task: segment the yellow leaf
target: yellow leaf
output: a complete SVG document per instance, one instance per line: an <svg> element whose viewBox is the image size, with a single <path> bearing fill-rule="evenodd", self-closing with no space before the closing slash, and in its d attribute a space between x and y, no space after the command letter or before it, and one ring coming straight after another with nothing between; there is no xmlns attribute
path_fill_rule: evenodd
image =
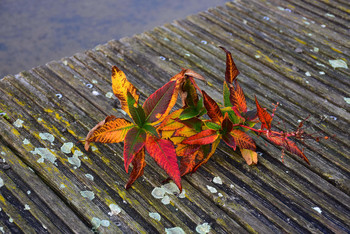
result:
<svg viewBox="0 0 350 234"><path fill-rule="evenodd" d="M121 105L121 109L128 113L130 117L130 114L127 102L127 92L129 91L136 101L137 104L139 97L137 93L136 94L137 90L126 78L126 77L125 73L115 66L113 66L112 71L112 86L114 95L120 100Z"/></svg>

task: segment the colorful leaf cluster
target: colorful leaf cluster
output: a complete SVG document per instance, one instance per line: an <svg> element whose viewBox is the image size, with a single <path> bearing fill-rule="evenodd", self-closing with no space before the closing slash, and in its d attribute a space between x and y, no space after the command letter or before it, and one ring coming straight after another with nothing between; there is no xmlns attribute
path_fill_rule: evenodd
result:
<svg viewBox="0 0 350 234"><path fill-rule="evenodd" d="M262 108L255 97L256 109L248 110L244 93L237 79L239 72L233 60L230 52L221 47L226 54L226 65L225 80L223 86L223 104L219 104L197 86L195 79L204 80L202 76L189 69L184 69L170 79L170 81L150 95L141 106L139 102L139 95L136 88L128 81L124 72L114 66L112 70L112 87L115 95L119 100L122 108L130 117L131 121L113 116L108 116L89 131L85 143L85 149L88 150L90 142L111 143L116 143L124 141L124 166L127 173L131 163L132 169L126 188L130 187L136 179L143 175L144 167L146 166L145 157L146 151L169 176L181 190L181 177L189 173L193 173L202 165L207 162L214 153L221 140L234 150L239 150L249 166L258 162L255 141L246 133L252 131L265 136L269 141L298 156L309 163L305 155L290 138L301 138L304 133L300 128L295 132L279 132L271 130L272 115ZM177 101L179 95L181 99L182 107L176 110L172 110ZM252 128L256 123L261 123L260 129Z"/></svg>

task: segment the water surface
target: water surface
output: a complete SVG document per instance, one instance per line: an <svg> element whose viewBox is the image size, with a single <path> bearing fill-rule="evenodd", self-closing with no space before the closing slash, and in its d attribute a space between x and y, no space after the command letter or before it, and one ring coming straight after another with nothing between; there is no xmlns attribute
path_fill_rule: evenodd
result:
<svg viewBox="0 0 350 234"><path fill-rule="evenodd" d="M223 5L226 0L181 0L177 1L171 0L102 0L98 1L92 0L75 1L67 0L0 0L0 78L8 74L15 74L19 72L66 56L70 56L77 52L81 52L113 39L118 39L148 30L160 25L173 21L218 5Z"/></svg>

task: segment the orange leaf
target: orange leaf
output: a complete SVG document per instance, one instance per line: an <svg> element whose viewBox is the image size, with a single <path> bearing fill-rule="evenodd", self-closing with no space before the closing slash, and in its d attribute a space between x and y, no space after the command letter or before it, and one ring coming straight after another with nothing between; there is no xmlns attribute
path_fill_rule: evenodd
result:
<svg viewBox="0 0 350 234"><path fill-rule="evenodd" d="M244 149L256 150L256 146L254 140L248 135L244 132L240 130L235 129L230 132L230 133L234 138L235 142L239 148Z"/></svg>
<svg viewBox="0 0 350 234"><path fill-rule="evenodd" d="M145 165L146 167L145 156L145 150L143 147L135 156L132 162L133 167L128 181L126 185L125 184L125 189L126 189L130 188L133 183L134 183L136 179L143 175L144 169Z"/></svg>
<svg viewBox="0 0 350 234"><path fill-rule="evenodd" d="M197 158L199 158L201 159L196 165L191 172L194 173L199 167L207 162L214 153L216 149L220 142L220 140L219 138L215 140L209 149L207 147L210 145L205 145L201 146L201 151L199 151Z"/></svg>
<svg viewBox="0 0 350 234"><path fill-rule="evenodd" d="M232 84L232 83L236 78L238 76L239 72L232 58L232 56L230 52L223 47L220 46L220 48L224 50L226 53L226 66L225 79L228 84Z"/></svg>
<svg viewBox="0 0 350 234"><path fill-rule="evenodd" d="M256 152L252 150L247 149L243 149L241 148L240 150L243 157L248 165L257 164L258 160L257 156L257 152Z"/></svg>
<svg viewBox="0 0 350 234"><path fill-rule="evenodd" d="M124 119L115 117L116 116L110 115L112 116L107 116L104 120L99 123L93 128L90 130L86 138L85 146L85 150L89 150L89 145L91 142L112 143L117 143L123 141L125 137L127 132L133 125L133 124L128 121Z"/></svg>
<svg viewBox="0 0 350 234"><path fill-rule="evenodd" d="M147 135L146 146L145 144L146 149L152 158L156 161L158 165L164 169L170 177L175 183L181 191L182 190L181 183L181 179L180 174L179 167L177 163L177 159L175 151L175 147L171 141L162 139L158 139L153 136L149 135Z"/></svg>
<svg viewBox="0 0 350 234"><path fill-rule="evenodd" d="M204 100L204 104L207 111L208 116L215 122L217 123L221 123L223 119L223 116L219 107L217 103L208 95L207 95L205 91L202 91L203 96Z"/></svg>
<svg viewBox="0 0 350 234"><path fill-rule="evenodd" d="M177 156L182 157L193 154L200 148L200 145L191 145L183 144L179 144L176 149L176 152Z"/></svg>
<svg viewBox="0 0 350 234"><path fill-rule="evenodd" d="M257 108L257 114L261 123L262 123L261 129L267 128L265 129L269 130L271 129L271 127L272 117L271 116L267 111L260 106L258 102L256 97L255 96L255 100Z"/></svg>
<svg viewBox="0 0 350 234"><path fill-rule="evenodd" d="M130 114L127 102L127 92L129 92L133 96L136 101L137 104L139 97L137 93L136 94L137 90L126 78L126 77L125 73L115 66L113 66L112 69L112 86L114 95L120 100L121 105L121 109L128 113L130 117Z"/></svg>
<svg viewBox="0 0 350 234"><path fill-rule="evenodd" d="M124 154L124 164L126 172L128 173L128 170L129 166L133 159L136 154L144 147L146 139L146 134L143 129L137 128L138 127L133 127L127 132L124 143L124 151L123 156Z"/></svg>
<svg viewBox="0 0 350 234"><path fill-rule="evenodd" d="M173 112L164 119L158 127L157 129L162 131L175 130L180 128L184 126L185 125L175 120L176 119L179 117L183 110L184 109L179 109Z"/></svg>
<svg viewBox="0 0 350 234"><path fill-rule="evenodd" d="M182 142L182 144L199 145L204 145L213 143L219 136L219 135L216 130L208 129L207 129L192 136L186 139Z"/></svg>
<svg viewBox="0 0 350 234"><path fill-rule="evenodd" d="M232 105L236 107L240 111L238 112L245 113L247 112L247 108L246 101L244 93L237 80L235 80L235 87L230 86L230 100Z"/></svg>

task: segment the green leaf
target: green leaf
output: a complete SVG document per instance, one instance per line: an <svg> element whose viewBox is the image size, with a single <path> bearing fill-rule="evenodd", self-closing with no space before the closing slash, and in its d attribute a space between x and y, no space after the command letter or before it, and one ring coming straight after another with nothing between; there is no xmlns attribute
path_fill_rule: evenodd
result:
<svg viewBox="0 0 350 234"><path fill-rule="evenodd" d="M183 120L179 120L178 122L183 124L193 129L197 132L200 132L202 129L203 121L198 118L190 118L192 119Z"/></svg>
<svg viewBox="0 0 350 234"><path fill-rule="evenodd" d="M156 91L144 102L143 107L146 116L146 121L149 122L155 122L162 118L162 115L169 111L172 108L176 101L177 95L175 91L176 83L176 81L170 81Z"/></svg>
<svg viewBox="0 0 350 234"><path fill-rule="evenodd" d="M123 152L124 160L124 164L126 172L128 172L128 170L129 166L133 159L135 155L136 154L144 147L146 139L146 134L144 130L140 128L136 127L133 127L127 132L124 143L124 154Z"/></svg>
<svg viewBox="0 0 350 234"><path fill-rule="evenodd" d="M147 123L145 125L144 123L143 129L147 132L151 134L156 137L159 137L159 135L155 127L154 128L151 124Z"/></svg>
<svg viewBox="0 0 350 234"><path fill-rule="evenodd" d="M199 112L196 107L194 107L190 106L185 109L184 110L179 117L180 120L185 120L195 117L199 114Z"/></svg>
<svg viewBox="0 0 350 234"><path fill-rule="evenodd" d="M230 90L226 82L224 82L223 89L223 96L224 106L227 107L232 107L233 105L231 104L230 97Z"/></svg>
<svg viewBox="0 0 350 234"><path fill-rule="evenodd" d="M145 113L143 109L136 101L132 95L128 92L127 93L127 101L130 114L133 120L138 126L142 127L145 122L146 118Z"/></svg>
<svg viewBox="0 0 350 234"><path fill-rule="evenodd" d="M221 128L221 126L220 125L213 122L211 122L207 121L209 122L204 122L206 126L210 129L215 130L220 130Z"/></svg>

